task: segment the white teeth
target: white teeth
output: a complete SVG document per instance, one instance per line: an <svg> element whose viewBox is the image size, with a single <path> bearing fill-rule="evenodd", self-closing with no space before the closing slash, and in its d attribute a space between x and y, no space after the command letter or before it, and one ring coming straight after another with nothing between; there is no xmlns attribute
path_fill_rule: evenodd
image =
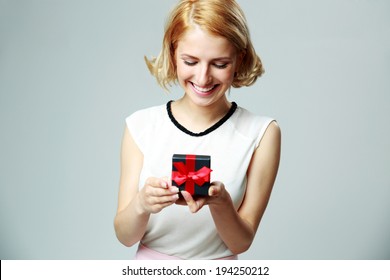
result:
<svg viewBox="0 0 390 280"><path fill-rule="evenodd" d="M195 84L193 84L194 88L199 91L203 92L207 92L213 89L214 87L214 86L207 88L202 88L198 86Z"/></svg>

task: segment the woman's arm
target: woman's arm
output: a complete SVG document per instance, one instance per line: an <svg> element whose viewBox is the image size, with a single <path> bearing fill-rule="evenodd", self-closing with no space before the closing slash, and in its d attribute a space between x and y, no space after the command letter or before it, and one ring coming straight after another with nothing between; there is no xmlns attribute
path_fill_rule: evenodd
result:
<svg viewBox="0 0 390 280"><path fill-rule="evenodd" d="M192 212L197 212L206 203L208 204L216 227L221 238L227 246L235 255L246 251L250 246L254 238L261 219L264 213L268 203L277 173L280 158L281 138L281 134L280 129L276 122L272 122L267 129L263 137L252 158L247 174L247 187L244 199L238 213L234 208L233 203L229 194L221 182L214 182L210 188L209 198L202 200L194 201L189 193L183 193L184 196Z"/></svg>
<svg viewBox="0 0 390 280"><path fill-rule="evenodd" d="M169 179L163 178L148 178L143 188L138 191L139 179L143 164L143 155L130 134L126 127L122 140L121 159L121 170L119 190L117 214L114 220L114 225L117 237L120 242L126 246L131 246L141 240L145 232L149 218L151 213L157 213L166 207L172 204L178 199L177 188L171 187Z"/></svg>

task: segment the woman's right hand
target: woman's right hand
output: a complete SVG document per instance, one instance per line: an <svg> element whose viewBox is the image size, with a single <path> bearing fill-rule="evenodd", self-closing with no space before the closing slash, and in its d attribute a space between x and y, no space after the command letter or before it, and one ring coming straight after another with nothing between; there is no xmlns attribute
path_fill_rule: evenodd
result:
<svg viewBox="0 0 390 280"><path fill-rule="evenodd" d="M161 178L149 177L146 181L144 186L138 193L138 206L140 210L144 213L148 213L150 214L159 212L166 207L171 205L175 203L179 198L178 191L180 190L176 187L171 185L171 181L167 177Z"/></svg>

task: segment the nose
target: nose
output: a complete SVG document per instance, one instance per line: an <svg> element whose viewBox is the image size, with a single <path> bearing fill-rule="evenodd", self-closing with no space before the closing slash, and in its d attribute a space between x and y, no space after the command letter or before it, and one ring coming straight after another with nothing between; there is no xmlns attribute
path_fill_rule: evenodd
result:
<svg viewBox="0 0 390 280"><path fill-rule="evenodd" d="M212 77L210 71L210 66L207 64L201 64L199 67L197 75L197 85L200 86L206 86L210 84L212 80Z"/></svg>

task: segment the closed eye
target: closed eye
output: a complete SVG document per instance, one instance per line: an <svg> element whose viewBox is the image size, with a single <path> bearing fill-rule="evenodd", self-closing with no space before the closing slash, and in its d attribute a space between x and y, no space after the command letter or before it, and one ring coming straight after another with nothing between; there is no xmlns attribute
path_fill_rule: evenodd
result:
<svg viewBox="0 0 390 280"><path fill-rule="evenodd" d="M228 65L228 63L223 64L219 64L215 63L214 66L219 69L225 69Z"/></svg>
<svg viewBox="0 0 390 280"><path fill-rule="evenodd" d="M228 63L213 63L213 66L217 68L218 69L224 69L230 64ZM184 64L190 66L194 66L199 62L195 61L183 60Z"/></svg>
<svg viewBox="0 0 390 280"><path fill-rule="evenodd" d="M184 60L184 64L189 65L187 66L192 66L196 65L197 62L190 61Z"/></svg>

